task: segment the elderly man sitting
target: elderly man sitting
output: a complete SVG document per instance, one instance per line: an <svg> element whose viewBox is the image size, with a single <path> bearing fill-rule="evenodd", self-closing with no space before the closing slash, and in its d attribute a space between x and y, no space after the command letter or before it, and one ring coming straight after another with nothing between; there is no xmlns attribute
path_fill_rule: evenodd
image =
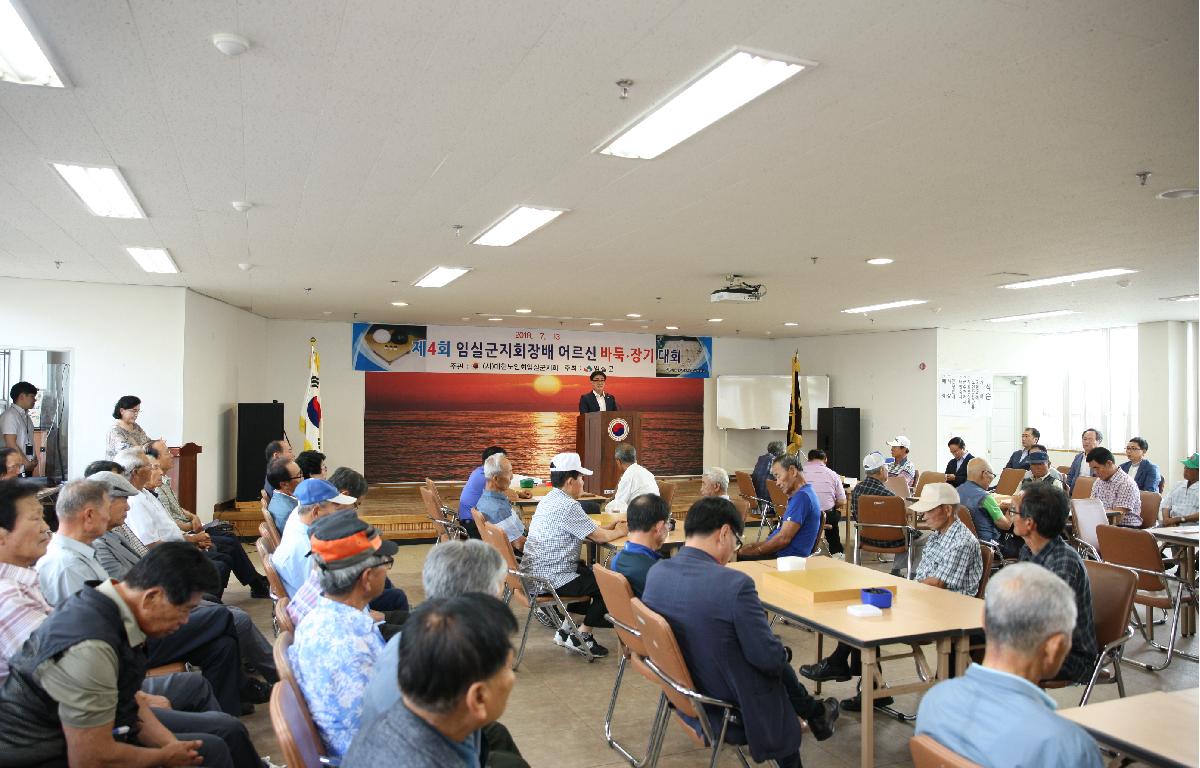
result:
<svg viewBox="0 0 1200 768"><path fill-rule="evenodd" d="M297 631L294 644L289 648L288 655L302 693L330 756L340 758L346 751L359 727L364 693L384 644L367 609L368 604L383 591L387 571L398 548L396 542L382 540L375 529L360 520L351 509L323 517L311 526L310 539L314 564L319 570L323 595Z"/></svg>
<svg viewBox="0 0 1200 768"><path fill-rule="evenodd" d="M1061 477L1051 473L1050 461L1047 452L1035 450L1026 455L1026 461L1028 468L1027 474L1019 486L1019 492L1023 492L1037 485L1043 485L1064 490Z"/></svg>
<svg viewBox="0 0 1200 768"><path fill-rule="evenodd" d="M714 466L705 470L701 476L700 497L715 497L730 500L728 492L729 484L729 476L723 468Z"/></svg>
<svg viewBox="0 0 1200 768"><path fill-rule="evenodd" d="M521 550L524 545L526 532L522 520L512 507L507 492L513 478L512 464L504 453L495 453L484 460L483 469L486 484L475 507L491 523L500 527L516 550Z"/></svg>
<svg viewBox="0 0 1200 768"><path fill-rule="evenodd" d="M632 501L627 510L628 538L622 549L613 557L609 564L610 569L625 576L629 582L635 596L640 597L644 590L648 572L662 557L658 551L665 541L669 532L668 520L671 514L664 500L656 494L643 494Z"/></svg>
<svg viewBox="0 0 1200 768"><path fill-rule="evenodd" d="M789 556L809 557L821 534L821 513L820 504L811 485L806 482L799 459L795 456L788 454L776 458L771 470L775 483L789 498L780 527L765 540L743 547L738 554L739 560L758 560Z"/></svg>
<svg viewBox="0 0 1200 768"><path fill-rule="evenodd" d="M958 487L961 503L971 515L979 540L1001 543L1006 557L1013 557L1019 550L1020 540L1010 543L1011 537L1005 536L1012 528L1012 518L1000 509L998 502L986 491L996 476L986 459L976 457L968 463L967 482Z"/></svg>
<svg viewBox="0 0 1200 768"><path fill-rule="evenodd" d="M1141 500L1140 491L1132 478L1116 466L1114 456L1107 448L1095 447L1087 455L1087 464L1095 478L1091 491L1091 498L1101 501L1107 512L1120 513L1116 524L1124 527L1141 528Z"/></svg>
<svg viewBox="0 0 1200 768"><path fill-rule="evenodd" d="M622 473L612 500L605 506L605 511L612 514L621 514L625 512L630 502L638 496L648 493L658 494L658 485L652 473L644 467L637 463L637 453L635 447L627 443L622 443L615 450L615 458Z"/></svg>
<svg viewBox="0 0 1200 768"><path fill-rule="evenodd" d="M1036 683L1053 676L1069 652L1076 619L1075 596L1069 586L1050 571L1026 562L1005 567L989 581L985 601L986 654L982 666L972 664L963 677L939 683L924 695L919 707L915 733L927 735L971 762L991 766L1027 766L1098 767L1103 765L1095 742L1081 727L1056 715L1056 704ZM996 727L998 723L1020 723L1019 738L1010 728Z"/></svg>

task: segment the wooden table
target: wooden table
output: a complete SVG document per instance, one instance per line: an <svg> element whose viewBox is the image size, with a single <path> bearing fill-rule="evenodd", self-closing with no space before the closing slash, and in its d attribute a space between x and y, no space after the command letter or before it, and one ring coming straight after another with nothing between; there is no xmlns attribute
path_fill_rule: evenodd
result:
<svg viewBox="0 0 1200 768"><path fill-rule="evenodd" d="M1179 578L1194 585L1196 577L1197 546L1200 542L1200 525L1190 524L1176 526L1151 528L1147 530L1159 541L1173 545L1179 558ZM1193 636L1196 632L1197 616L1195 603L1186 603L1181 606L1182 614L1180 624L1181 637Z"/></svg>
<svg viewBox="0 0 1200 768"><path fill-rule="evenodd" d="M1101 745L1117 751L1126 756L1154 766L1189 767L1200 765L1200 749L1198 745L1198 719L1200 715L1200 697L1196 688L1172 692L1153 692L1059 711L1060 716L1082 725Z"/></svg>
<svg viewBox="0 0 1200 768"><path fill-rule="evenodd" d="M951 646L956 650L956 674L961 675L969 661L969 633L982 631L983 602L979 599L940 589L830 558L814 557L807 560L807 569L836 568L862 574L881 587L896 586L896 597L892 607L878 617L854 617L845 608L858 600L812 603L801 597L796 587L768 575L775 567L775 561L751 561L734 563L728 566L753 576L762 604L771 611L818 632L817 657L821 657L823 636L828 635L859 650L862 654L861 765L873 766L873 737L875 668L881 646L896 643L936 643L938 658L936 672L933 680L889 687L884 693L897 694L923 691L949 676Z"/></svg>

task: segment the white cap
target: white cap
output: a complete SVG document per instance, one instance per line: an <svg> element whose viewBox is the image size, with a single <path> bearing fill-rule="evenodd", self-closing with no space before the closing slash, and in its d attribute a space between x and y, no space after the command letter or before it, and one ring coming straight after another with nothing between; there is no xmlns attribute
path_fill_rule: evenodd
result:
<svg viewBox="0 0 1200 768"><path fill-rule="evenodd" d="M576 471L584 475L593 475L592 471L582 467L580 456L576 453L560 453L553 457L550 464L551 471Z"/></svg>
<svg viewBox="0 0 1200 768"><path fill-rule="evenodd" d="M911 442L907 436L899 435L892 440L886 442L887 445L893 447L903 447L906 449L911 449Z"/></svg>
<svg viewBox="0 0 1200 768"><path fill-rule="evenodd" d="M927 483L922 489L919 500L912 504L911 509L916 512L926 512L938 506L947 504L958 505L960 501L959 493L954 487L947 483Z"/></svg>
<svg viewBox="0 0 1200 768"><path fill-rule="evenodd" d="M885 461L882 455L876 451L866 455L863 460L863 468L866 473L873 473L885 465Z"/></svg>

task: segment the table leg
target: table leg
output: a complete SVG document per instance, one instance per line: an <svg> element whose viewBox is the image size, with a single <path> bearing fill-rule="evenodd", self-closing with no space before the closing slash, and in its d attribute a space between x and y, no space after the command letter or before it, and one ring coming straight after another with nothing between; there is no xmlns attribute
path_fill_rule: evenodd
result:
<svg viewBox="0 0 1200 768"><path fill-rule="evenodd" d="M963 676L970 661L970 636L964 634L955 639L956 656L955 661L955 674L957 678Z"/></svg>
<svg viewBox="0 0 1200 768"><path fill-rule="evenodd" d="M1180 547L1182 554L1180 558L1180 576L1189 585L1193 583L1195 578L1197 550L1193 547ZM1195 603L1188 603L1180 607L1184 612L1181 618L1181 636L1186 637L1193 636L1196 632L1196 622L1197 616Z"/></svg>
<svg viewBox="0 0 1200 768"><path fill-rule="evenodd" d="M817 632L816 653L816 663L820 663L823 657L823 633ZM815 694L820 696L822 689L822 683L818 681L815 686Z"/></svg>
<svg viewBox="0 0 1200 768"><path fill-rule="evenodd" d="M874 764L874 741L873 737L875 670L878 648L868 647L861 650L862 675L861 680L861 765L865 768L871 768Z"/></svg>
<svg viewBox="0 0 1200 768"><path fill-rule="evenodd" d="M937 680L945 680L949 678L949 671L951 640L945 637L937 639L936 648L938 656L937 662L936 675Z"/></svg>

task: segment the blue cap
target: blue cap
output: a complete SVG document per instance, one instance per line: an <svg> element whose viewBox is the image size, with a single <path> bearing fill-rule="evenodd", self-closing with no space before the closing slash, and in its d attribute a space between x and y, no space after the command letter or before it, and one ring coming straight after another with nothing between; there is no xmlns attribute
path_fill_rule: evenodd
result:
<svg viewBox="0 0 1200 768"><path fill-rule="evenodd" d="M331 502L339 504L353 504L357 502L356 498L341 494L335 486L325 480L317 478L309 478L301 482L296 488L295 495L299 505L311 505L326 502Z"/></svg>

